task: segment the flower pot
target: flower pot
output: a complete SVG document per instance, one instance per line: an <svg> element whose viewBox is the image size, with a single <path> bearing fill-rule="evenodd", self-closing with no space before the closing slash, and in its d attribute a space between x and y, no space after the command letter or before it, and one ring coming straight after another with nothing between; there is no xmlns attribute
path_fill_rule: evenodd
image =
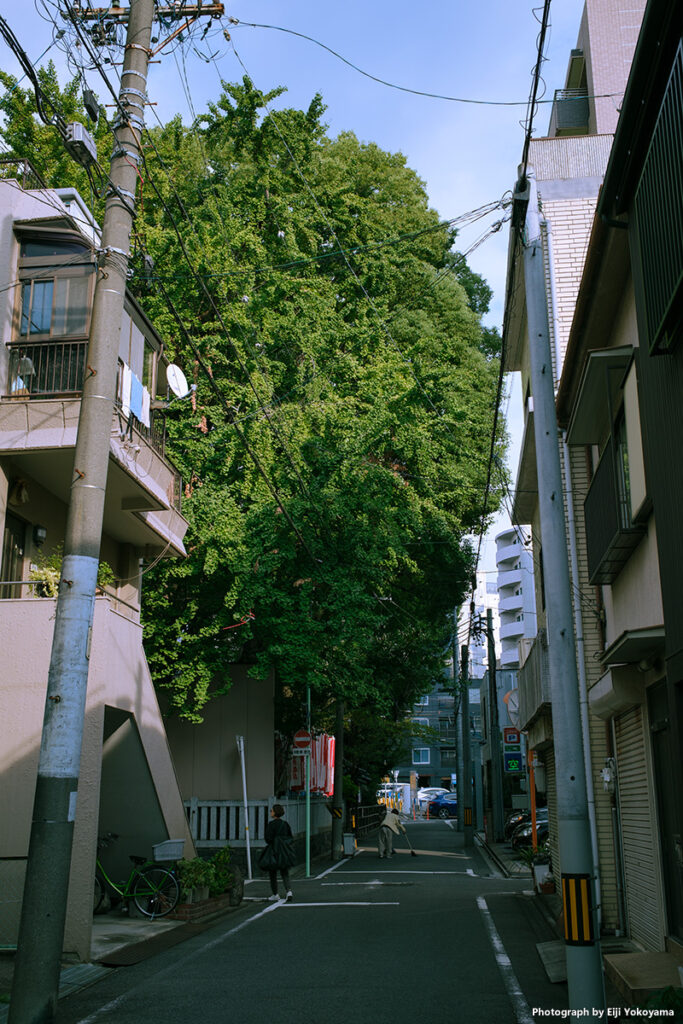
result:
<svg viewBox="0 0 683 1024"><path fill-rule="evenodd" d="M209 885L199 886L194 887L193 892L193 897L192 902L196 903L204 900L208 900L209 896Z"/></svg>
<svg viewBox="0 0 683 1024"><path fill-rule="evenodd" d="M533 864L533 871L534 881L537 889L540 891L542 885L545 884L548 878L551 874L550 864L546 863L541 864Z"/></svg>

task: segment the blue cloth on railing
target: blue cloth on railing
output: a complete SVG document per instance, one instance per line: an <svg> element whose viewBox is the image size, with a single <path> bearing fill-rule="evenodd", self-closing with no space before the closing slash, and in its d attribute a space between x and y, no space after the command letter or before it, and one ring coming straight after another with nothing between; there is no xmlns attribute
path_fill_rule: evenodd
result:
<svg viewBox="0 0 683 1024"><path fill-rule="evenodd" d="M143 386L141 382L133 372L131 378L130 409L131 413L140 421L142 420L143 390Z"/></svg>

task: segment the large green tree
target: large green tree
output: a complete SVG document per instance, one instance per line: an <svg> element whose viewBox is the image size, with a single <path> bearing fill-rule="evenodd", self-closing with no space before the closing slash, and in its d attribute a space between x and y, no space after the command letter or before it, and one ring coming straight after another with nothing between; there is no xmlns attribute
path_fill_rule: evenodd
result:
<svg viewBox="0 0 683 1024"><path fill-rule="evenodd" d="M256 672L276 671L280 693L297 717L304 688L311 685L322 717L335 697L344 697L350 709L394 719L439 677L452 608L462 600L473 570L473 554L466 538L480 527L498 378L495 338L480 325L491 292L454 252L455 236L429 207L424 185L401 156L358 141L351 132L329 139L319 96L304 110L267 111L279 94L264 96L248 81L225 86L217 102L189 129L178 118L146 135L136 240L155 260L152 274L136 261L132 284L165 340L169 354L184 366L196 389L191 401L173 403L168 414L169 450L184 475L188 558L162 563L147 575L144 607L146 646L154 678L178 713L196 721L210 696L230 686L228 664L250 659ZM36 160L51 184L66 184L67 177L43 132L21 154ZM17 120L8 102L6 137L17 144Z"/></svg>

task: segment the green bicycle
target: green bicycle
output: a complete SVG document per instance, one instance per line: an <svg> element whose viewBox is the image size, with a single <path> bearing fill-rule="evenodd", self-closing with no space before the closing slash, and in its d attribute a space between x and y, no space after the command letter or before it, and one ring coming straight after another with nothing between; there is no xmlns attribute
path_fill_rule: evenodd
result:
<svg viewBox="0 0 683 1024"><path fill-rule="evenodd" d="M108 875L97 857L93 897L93 912L96 913L102 904L108 889L119 896L124 901L133 900L138 910L144 915L151 918L163 917L173 911L179 901L180 891L177 879L172 871L148 861L143 857L129 855L133 865L128 880L117 884ZM103 849L119 837L113 833L108 833L98 840L98 849Z"/></svg>

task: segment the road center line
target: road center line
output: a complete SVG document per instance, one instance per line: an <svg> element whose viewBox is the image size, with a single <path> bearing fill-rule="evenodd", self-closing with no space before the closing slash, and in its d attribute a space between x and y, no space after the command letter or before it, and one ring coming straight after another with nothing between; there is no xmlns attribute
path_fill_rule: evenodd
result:
<svg viewBox="0 0 683 1024"><path fill-rule="evenodd" d="M534 1024L532 1014L512 967L511 963L495 926L485 898L480 896L477 900L477 905L483 917L495 955L496 962L501 973L506 990L515 1012L517 1024Z"/></svg>

